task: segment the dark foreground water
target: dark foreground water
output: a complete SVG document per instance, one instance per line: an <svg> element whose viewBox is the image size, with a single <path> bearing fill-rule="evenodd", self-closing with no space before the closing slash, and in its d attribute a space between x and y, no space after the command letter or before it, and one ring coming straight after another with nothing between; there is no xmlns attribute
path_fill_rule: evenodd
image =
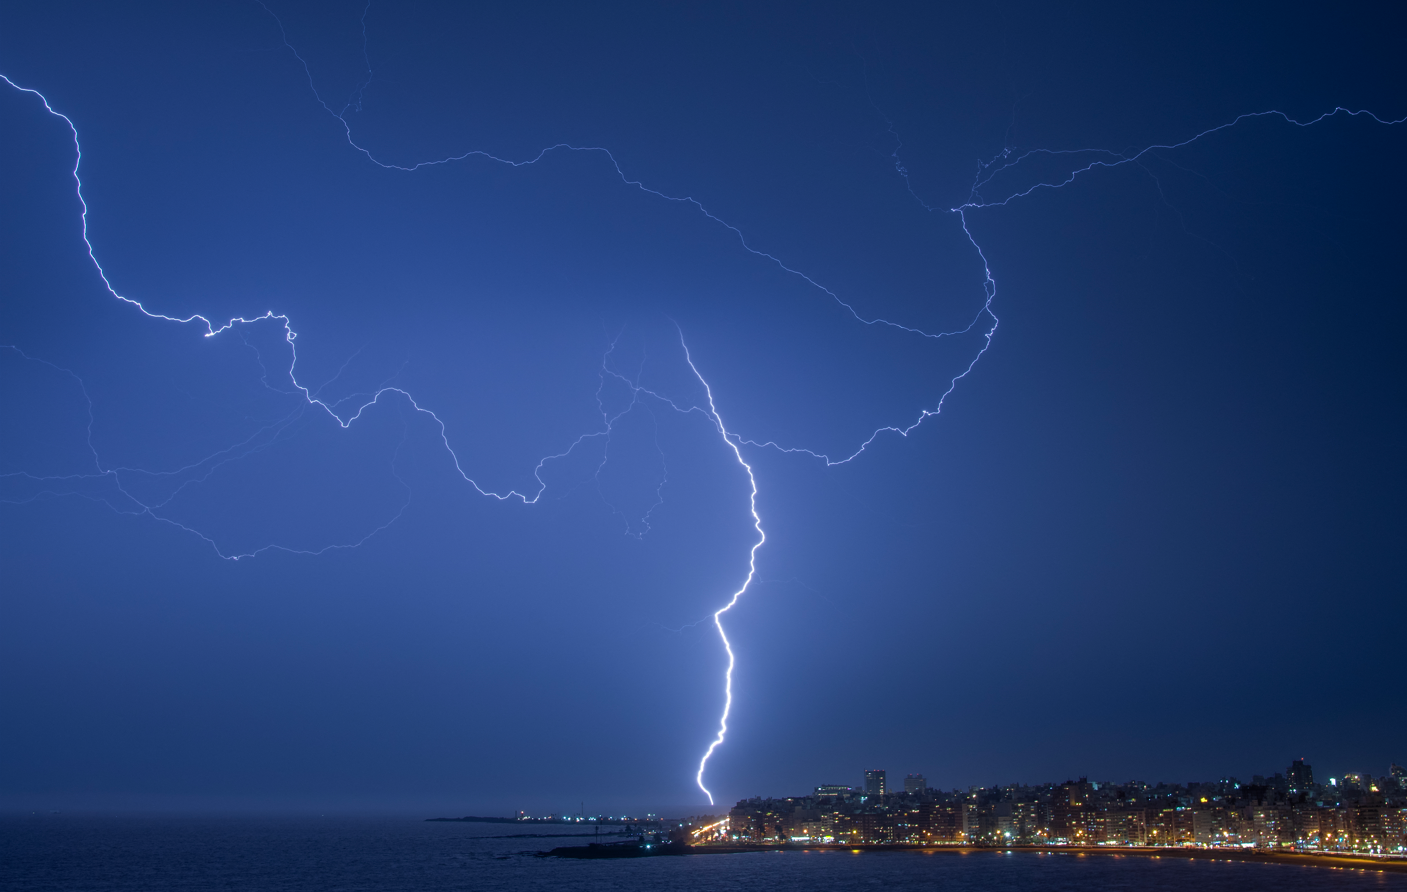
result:
<svg viewBox="0 0 1407 892"><path fill-rule="evenodd" d="M357 890L434 892L438 890L554 890L620 890L626 892L729 890L1022 890L1191 890L1213 892L1407 889L1407 876L1293 866L1132 857L986 853L766 853L591 861L537 858L535 852L588 840L524 834L564 833L562 829L513 825L428 823L412 820L96 817L48 815L0 818L0 888L3 892L113 890L202 892L206 890Z"/></svg>

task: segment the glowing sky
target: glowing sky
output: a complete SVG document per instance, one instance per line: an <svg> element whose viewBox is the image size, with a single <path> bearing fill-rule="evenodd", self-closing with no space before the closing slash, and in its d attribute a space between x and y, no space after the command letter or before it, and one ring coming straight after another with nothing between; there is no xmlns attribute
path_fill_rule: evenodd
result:
<svg viewBox="0 0 1407 892"><path fill-rule="evenodd" d="M1322 762L1386 759L1404 695L1383 683L1402 610L1400 289L1388 260L1402 236L1401 131L1390 54L1341 50L1321 24L1291 19L1277 42L1245 44L1251 20L1206 35L1193 11L1156 34L1130 14L979 10L954 14L739 8L568 15L403 6L233 6L120 15L35 6L10 15L0 41L0 71L37 94L5 87L3 327L3 558L0 801L375 808L699 805L694 773L725 705L724 675L737 659L728 737L709 759L707 785L721 800L852 780L860 763L923 771L939 785L1084 773L1157 777L1274 769L1304 749ZM1312 704L1383 715L1389 729L1362 735ZM82 217L70 121L82 146Z"/></svg>

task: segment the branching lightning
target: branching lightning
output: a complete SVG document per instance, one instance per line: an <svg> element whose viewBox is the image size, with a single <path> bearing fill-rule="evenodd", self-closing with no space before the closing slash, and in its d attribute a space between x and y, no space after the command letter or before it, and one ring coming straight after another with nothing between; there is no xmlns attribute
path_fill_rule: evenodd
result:
<svg viewBox="0 0 1407 892"><path fill-rule="evenodd" d="M754 247L739 228L717 216L695 197L669 195L628 176L609 149L557 143L524 160L507 159L478 150L407 165L388 163L357 142L347 119L348 110L359 110L373 73L366 47L366 10L361 17L366 74L339 112L318 91L310 66L288 39L283 23L259 0L276 22L284 45L301 64L316 101L341 124L349 146L379 168L403 173L477 158L515 168L532 166L558 151L602 155L622 184L672 203L688 205L714 223L728 230L747 252L806 282L846 310L857 321L868 326L885 326L925 339L939 339L979 331L983 342L971 361L951 379L931 407L922 408L910 422L880 426L846 455L834 456L808 448L746 438L724 425L710 385L699 370L680 329L679 340L685 362L703 389L705 406L686 403L642 386L638 377L628 377L613 366L614 341L606 352L600 370L602 384L615 379L631 391L629 405L617 412L608 411L597 390L601 427L580 435L560 452L539 459L534 469L536 490L498 492L481 486L463 466L451 444L444 420L403 388L385 383L347 410L340 408L348 400L328 401L319 396L327 384L314 390L297 379L296 333L288 316L269 310L260 315L234 317L218 324L200 313L181 318L154 311L116 290L99 261L88 233L88 209L79 172L82 156L78 130L72 119L53 108L44 94L0 75L7 86L38 98L47 113L61 119L70 130L75 154L72 175L81 209L82 238L89 258L110 295L152 319L201 326L209 339L229 330L262 322L278 323L289 350L288 380L302 401L297 411L262 427L247 439L182 468L160 472L105 466L92 443L93 404L81 379L71 371L46 363L77 381L88 404L88 444L95 472L60 478L18 474L39 483L89 477L107 479L144 514L197 535L223 559L241 560L272 549L313 556L335 549L355 548L396 522L403 514L406 504L389 520L356 541L303 551L274 543L243 553L225 553L212 538L159 512L175 495L155 503L142 502L124 487L122 475L190 476L175 491L208 478L219 467L270 445L304 409L320 409L345 430L384 400L395 400L432 420L459 476L480 494L498 500L536 504L548 487L541 474L548 463L565 458L587 440L610 437L616 422L646 400L681 413L704 415L746 475L749 487L749 509L756 538L749 551L747 577L712 618L727 655L723 708L716 734L699 761L696 785L714 802L703 780L708 761L725 740L733 701L732 686L736 660L722 618L737 605L757 575L757 553L767 539L757 505L759 488L754 469L744 456L744 446L805 455L835 467L857 459L883 434L909 435L928 419L941 413L944 403L991 346L999 321L993 309L997 288L989 260L968 225L971 211L1003 207L1040 190L1064 188L1086 174L1140 162L1149 152L1177 150L1250 119L1277 118L1297 127L1308 127L1338 116L1366 116L1383 125L1402 124L1407 117L1389 121L1365 110L1336 109L1304 122L1276 110L1245 114L1183 140L1121 153L1101 149L1004 151L980 165L966 199L947 209L918 197L896 147L893 156L895 170L912 196L928 212L955 214L983 269L983 300L968 326L954 331L929 332L891 320L863 315L835 292L772 254ZM1061 178L987 198L996 178L1035 157L1072 159L1074 166ZM25 360L43 362L7 345Z"/></svg>

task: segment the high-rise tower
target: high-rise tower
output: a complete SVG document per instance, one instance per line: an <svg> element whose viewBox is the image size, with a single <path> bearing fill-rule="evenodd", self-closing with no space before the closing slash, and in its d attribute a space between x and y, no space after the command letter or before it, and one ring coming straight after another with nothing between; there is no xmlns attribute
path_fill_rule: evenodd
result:
<svg viewBox="0 0 1407 892"><path fill-rule="evenodd" d="M886 780L886 771L882 769L867 769L864 773L864 791L867 796L882 796L887 793Z"/></svg>
<svg viewBox="0 0 1407 892"><path fill-rule="evenodd" d="M1290 793L1308 792L1313 784L1312 767L1301 758L1294 761L1287 770L1286 779Z"/></svg>

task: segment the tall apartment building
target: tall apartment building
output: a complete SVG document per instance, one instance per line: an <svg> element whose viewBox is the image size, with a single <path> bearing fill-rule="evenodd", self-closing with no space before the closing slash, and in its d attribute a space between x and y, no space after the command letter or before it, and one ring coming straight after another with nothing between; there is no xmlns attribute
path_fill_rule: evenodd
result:
<svg viewBox="0 0 1407 892"><path fill-rule="evenodd" d="M1052 837L1074 843L1089 844L1096 840L1096 825L1097 810L1091 798L1093 787L1084 777L1077 781L1069 781L1056 787L1051 798L1050 828Z"/></svg>
<svg viewBox="0 0 1407 892"><path fill-rule="evenodd" d="M867 796L882 796L887 793L886 778L886 771L882 769L867 769L864 773L864 791Z"/></svg>
<svg viewBox="0 0 1407 892"><path fill-rule="evenodd" d="M1295 759L1288 769L1286 777L1288 782L1289 791L1293 793L1308 792L1313 784L1313 778L1312 767L1302 759Z"/></svg>

